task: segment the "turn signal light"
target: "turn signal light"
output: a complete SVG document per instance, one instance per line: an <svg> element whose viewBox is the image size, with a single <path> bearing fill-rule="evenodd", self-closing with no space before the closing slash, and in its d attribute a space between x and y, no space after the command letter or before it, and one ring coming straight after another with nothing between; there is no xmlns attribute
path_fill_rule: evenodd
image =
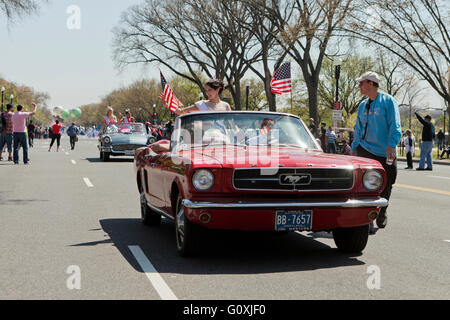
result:
<svg viewBox="0 0 450 320"><path fill-rule="evenodd" d="M369 220L372 221L376 220L378 216L378 211L371 211L368 216Z"/></svg>
<svg viewBox="0 0 450 320"><path fill-rule="evenodd" d="M211 217L209 213L204 213L200 214L199 218L200 222L204 223L205 224L209 223L211 221Z"/></svg>

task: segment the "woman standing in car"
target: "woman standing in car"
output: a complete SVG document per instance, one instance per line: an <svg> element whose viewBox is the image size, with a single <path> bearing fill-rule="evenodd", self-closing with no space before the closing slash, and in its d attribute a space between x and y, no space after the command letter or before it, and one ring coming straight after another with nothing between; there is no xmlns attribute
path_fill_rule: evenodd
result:
<svg viewBox="0 0 450 320"><path fill-rule="evenodd" d="M195 112L218 111L231 111L231 108L229 104L221 100L220 96L223 92L224 88L224 84L222 80L216 79L211 79L206 82L205 87L206 93L208 97L208 100L202 100L197 102L192 106L188 107L177 112L178 115ZM168 108L167 104L164 99L164 93L160 97L163 102L165 107Z"/></svg>

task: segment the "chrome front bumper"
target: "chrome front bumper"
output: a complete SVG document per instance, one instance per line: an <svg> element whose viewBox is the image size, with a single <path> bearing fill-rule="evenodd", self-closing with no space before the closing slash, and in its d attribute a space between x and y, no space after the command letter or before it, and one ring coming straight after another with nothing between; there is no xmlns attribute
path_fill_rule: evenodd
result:
<svg viewBox="0 0 450 320"><path fill-rule="evenodd" d="M383 198L376 199L354 199L345 201L323 202L250 202L240 201L229 203L207 202L198 202L187 200L183 200L182 205L189 209L252 209L256 208L271 209L284 209L307 208L370 208L374 207L379 208L388 206L389 201Z"/></svg>

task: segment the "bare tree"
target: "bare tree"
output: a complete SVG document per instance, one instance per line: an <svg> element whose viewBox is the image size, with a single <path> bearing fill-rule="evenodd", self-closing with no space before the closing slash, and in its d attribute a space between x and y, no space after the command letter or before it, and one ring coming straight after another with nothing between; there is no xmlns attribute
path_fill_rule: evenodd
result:
<svg viewBox="0 0 450 320"><path fill-rule="evenodd" d="M318 97L319 77L323 62L324 57L326 56L328 47L337 30L341 27L352 8L353 0L257 0L261 5L265 7L266 16L276 24L278 33L277 36L278 43L288 51L293 60L300 66L301 72L307 88L308 96L309 111L310 117L318 121ZM286 15L291 9L293 10L291 14Z"/></svg>
<svg viewBox="0 0 450 320"><path fill-rule="evenodd" d="M36 13L39 11L40 5L41 2L45 3L49 1L45 0L0 0L0 12L6 16L8 20L13 21L16 17L20 17L24 15L28 15Z"/></svg>
<svg viewBox="0 0 450 320"><path fill-rule="evenodd" d="M237 109L241 108L240 81L248 69L250 65L259 59L260 53L252 33L235 22L236 16L243 20L247 19L248 11L242 9L243 3L227 0L222 0L216 4L205 0L171 0L164 2L153 0L146 0L142 5L134 6L122 15L120 26L114 29L114 59L119 69L131 64L142 63L156 63L165 66L177 75L185 78L196 83L205 95L201 74L206 74L207 77L225 78Z"/></svg>
<svg viewBox="0 0 450 320"><path fill-rule="evenodd" d="M362 73L375 68L375 61L369 57L361 57L355 54L349 56L342 62L341 69L341 78L339 89L339 95L342 107L347 117L351 115L357 111L361 103L365 98L361 95L359 89L355 86L355 81ZM322 106L326 106L330 109L333 109L333 104L335 100L335 89L336 85L334 64L331 59L326 58L324 61L318 90L319 104Z"/></svg>
<svg viewBox="0 0 450 320"><path fill-rule="evenodd" d="M450 20L449 2L446 0L360 0L362 5L352 13L353 22L352 28L346 29L352 36L385 49L391 55L397 57L414 70L419 76L427 81L433 89L449 103L450 99L450 94L445 75L450 63L450 36L449 32Z"/></svg>

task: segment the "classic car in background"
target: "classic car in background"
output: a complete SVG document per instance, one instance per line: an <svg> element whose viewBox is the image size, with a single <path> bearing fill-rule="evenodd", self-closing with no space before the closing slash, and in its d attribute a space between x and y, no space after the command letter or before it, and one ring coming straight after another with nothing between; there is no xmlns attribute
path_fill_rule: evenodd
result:
<svg viewBox="0 0 450 320"><path fill-rule="evenodd" d="M146 133L146 129L144 125L140 123L114 123L108 125L100 132L98 148L100 152L100 159L106 162L110 160L110 156L134 156L136 149L152 144L156 141L154 137Z"/></svg>
<svg viewBox="0 0 450 320"><path fill-rule="evenodd" d="M137 185L140 196L142 222L146 225L159 226L162 216L174 220L177 250L181 256L189 256L200 248L204 228L213 229L286 232L291 231L331 231L338 249L348 252L362 252L366 246L369 235L369 226L377 217L381 208L388 205L388 201L379 196L385 185L386 173L379 162L364 158L340 155L325 154L300 118L288 114L256 112L212 112L187 114L177 118L170 145L170 151L157 153L150 146L137 150L134 161Z"/></svg>

